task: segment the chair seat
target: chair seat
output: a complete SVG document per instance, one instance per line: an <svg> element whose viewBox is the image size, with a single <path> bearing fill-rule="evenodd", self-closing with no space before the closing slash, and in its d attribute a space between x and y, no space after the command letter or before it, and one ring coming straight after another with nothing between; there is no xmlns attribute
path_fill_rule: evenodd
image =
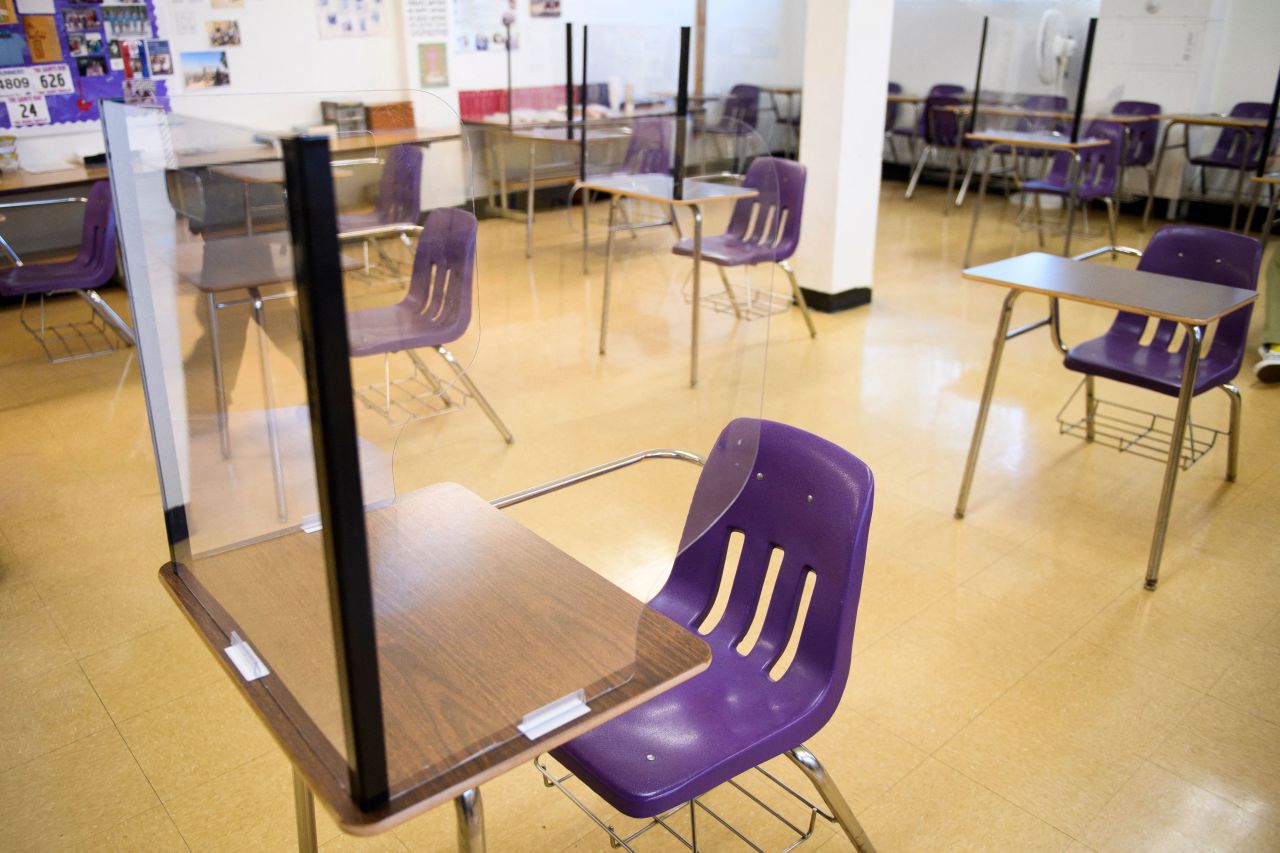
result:
<svg viewBox="0 0 1280 853"><path fill-rule="evenodd" d="M431 323L418 309L402 302L393 305L357 311L348 314L348 333L350 354L354 357L391 353L421 347L435 347L451 343L457 336L452 329Z"/></svg>
<svg viewBox="0 0 1280 853"><path fill-rule="evenodd" d="M618 811L635 818L651 817L677 806L798 745L817 732L826 718L805 716L819 701L813 678L799 685L791 679L806 680L807 674L788 670L784 690L763 671L759 656L743 657L732 652L719 652L707 671L553 751L552 755Z"/></svg>
<svg viewBox="0 0 1280 853"><path fill-rule="evenodd" d="M729 233L703 238L702 243L701 259L723 266L735 266L774 262L787 259L780 256L775 248L745 242ZM689 257L693 256L693 242L691 238L685 238L676 243L672 250L674 254Z"/></svg>
<svg viewBox="0 0 1280 853"><path fill-rule="evenodd" d="M755 132L755 129L743 123L734 122L727 124L715 124L706 126L703 130L708 133L737 136L746 136Z"/></svg>
<svg viewBox="0 0 1280 853"><path fill-rule="evenodd" d="M1253 157L1250 163L1242 165L1243 158L1239 156L1230 157L1212 154L1208 154L1190 158L1189 162L1194 165L1204 167L1233 169L1250 168L1255 168L1257 164L1257 157Z"/></svg>
<svg viewBox="0 0 1280 853"><path fill-rule="evenodd" d="M6 269L0 276L0 295L9 297L72 290L90 290L102 286L105 282L95 280L92 273L77 260L61 262L34 264Z"/></svg>
<svg viewBox="0 0 1280 853"><path fill-rule="evenodd" d="M1182 352L1170 352L1162 348L1137 344L1131 340L1105 335L1072 347L1064 359L1064 366L1070 370L1122 382L1172 396L1179 394L1183 374L1184 356ZM1209 389L1231 382L1238 370L1238 365L1218 357L1211 351L1198 365L1194 393L1199 394Z"/></svg>
<svg viewBox="0 0 1280 853"><path fill-rule="evenodd" d="M338 219L338 231L340 235L352 232L383 228L394 229L415 227L417 223L409 222L399 222L386 219L380 212L375 210L366 212L339 214Z"/></svg>
<svg viewBox="0 0 1280 853"><path fill-rule="evenodd" d="M1022 190L1027 192L1066 196L1070 191L1069 185L1061 184L1048 180L1033 180L1025 182L1021 185ZM1114 187L1107 185L1087 185L1079 188L1077 195L1078 199L1086 200L1106 197L1111 195Z"/></svg>

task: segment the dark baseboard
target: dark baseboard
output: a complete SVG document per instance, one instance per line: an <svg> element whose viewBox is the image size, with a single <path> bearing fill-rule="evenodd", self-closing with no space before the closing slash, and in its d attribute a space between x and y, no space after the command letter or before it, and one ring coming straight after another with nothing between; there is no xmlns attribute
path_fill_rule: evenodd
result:
<svg viewBox="0 0 1280 853"><path fill-rule="evenodd" d="M835 313L871 303L872 291L870 287L858 287L834 294L819 292L801 288L806 303L810 308L827 313Z"/></svg>

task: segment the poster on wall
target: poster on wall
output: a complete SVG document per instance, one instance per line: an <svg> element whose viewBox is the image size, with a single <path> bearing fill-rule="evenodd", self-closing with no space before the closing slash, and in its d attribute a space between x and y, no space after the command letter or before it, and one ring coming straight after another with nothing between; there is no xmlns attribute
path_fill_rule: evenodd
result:
<svg viewBox="0 0 1280 853"><path fill-rule="evenodd" d="M231 80L225 51L208 51L184 52L179 55L185 87L189 90L230 86Z"/></svg>
<svg viewBox="0 0 1280 853"><path fill-rule="evenodd" d="M23 18L23 23L32 62L37 64L61 61L64 56L58 35L55 16L50 15L34 15Z"/></svg>
<svg viewBox="0 0 1280 853"><path fill-rule="evenodd" d="M449 29L447 0L405 0L405 21L407 37L414 40L440 40L447 41Z"/></svg>
<svg viewBox="0 0 1280 853"><path fill-rule="evenodd" d="M447 56L447 45L443 42L418 44L418 51L420 82L422 88L436 88L448 86Z"/></svg>
<svg viewBox="0 0 1280 853"><path fill-rule="evenodd" d="M316 0L321 38L383 36L385 28L385 18L388 13L386 0Z"/></svg>
<svg viewBox="0 0 1280 853"><path fill-rule="evenodd" d="M152 76L172 76L174 71L172 54L168 40L147 40L145 44L147 60Z"/></svg>
<svg viewBox="0 0 1280 853"><path fill-rule="evenodd" d="M218 48L241 45L241 39L239 22L234 20L212 20L205 23L210 47Z"/></svg>
<svg viewBox="0 0 1280 853"><path fill-rule="evenodd" d="M560 7L560 0L530 0L530 13L531 17L560 17L561 12Z"/></svg>
<svg viewBox="0 0 1280 853"><path fill-rule="evenodd" d="M454 0L455 47L461 51L476 51L505 50L508 31L502 21L504 15L510 13L514 15L516 8L516 0ZM518 28L513 24L510 30L511 50L519 48Z"/></svg>

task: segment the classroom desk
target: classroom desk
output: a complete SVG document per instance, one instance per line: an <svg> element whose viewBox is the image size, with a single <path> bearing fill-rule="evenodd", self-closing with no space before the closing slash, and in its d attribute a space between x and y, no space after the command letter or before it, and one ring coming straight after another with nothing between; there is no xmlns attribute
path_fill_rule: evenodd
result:
<svg viewBox="0 0 1280 853"><path fill-rule="evenodd" d="M209 166L209 172L240 182L242 188L246 227L246 233L251 236L254 234L252 213L251 191L253 186L276 185L283 187L285 178L282 160L264 160L253 162L225 163ZM345 168L333 168L332 173L335 178L350 177L353 173Z"/></svg>
<svg viewBox="0 0 1280 853"><path fill-rule="evenodd" d="M1181 148L1189 152L1190 127L1202 127L1222 129L1233 128L1242 130L1259 129L1265 134L1266 120L1210 114L1163 114L1154 117L1158 120L1167 122L1162 134L1156 157L1152 180L1153 192L1148 198L1144 211L1142 229L1146 230L1155 199L1154 189L1159 179L1166 151L1172 148ZM1233 199L1230 231L1235 229L1238 210L1242 196L1246 168L1237 170L1237 178ZM1183 142L1179 145L1169 146L1169 138L1174 127L1180 125L1184 128ZM1246 163L1253 151L1252 146L1241 162ZM1261 144L1266 145L1266 141L1261 139Z"/></svg>
<svg viewBox="0 0 1280 853"><path fill-rule="evenodd" d="M94 182L108 179L108 171L105 166L98 167L71 166L64 169L41 172L29 172L22 169L0 173L0 196L18 193L59 188Z"/></svg>
<svg viewBox="0 0 1280 853"><path fill-rule="evenodd" d="M698 374L699 323L701 295L702 207L705 203L732 202L757 196L755 189L688 178L682 181L681 192L677 193L672 176L659 174L635 174L590 178L580 184L583 189L611 195L610 201L599 353L604 356L606 350L611 284L611 271L618 204L622 198L632 198L664 205L689 207L693 217L691 354L690 359L690 387L696 387Z"/></svg>
<svg viewBox="0 0 1280 853"><path fill-rule="evenodd" d="M955 512L956 519L964 517L1005 341L1048 325L1053 343L1064 354L1068 351L1060 338L1058 300L1068 300L1175 322L1184 328L1192 345L1186 347L1184 368L1146 575L1146 589L1156 587L1183 443L1188 421L1205 326L1257 300L1257 292L1135 270L1083 262L1037 252L967 269L962 274L966 280L995 284L1009 289L1002 307ZM1023 292L1049 296L1049 317L1009 331L1014 301Z"/></svg>
<svg viewBox="0 0 1280 853"><path fill-rule="evenodd" d="M792 158L793 148L790 140L794 139L798 148L799 128L799 114L794 108L794 100L802 95L802 86L761 86L759 90L769 96L771 109L774 113L778 123L791 129L784 147L784 157ZM785 116L779 109L777 99L779 95L785 97L787 105Z"/></svg>
<svg viewBox="0 0 1280 853"><path fill-rule="evenodd" d="M528 145L528 163L526 211L526 258L532 258L535 190L538 184L536 153L540 144L560 149L577 150L582 144L582 134L586 132L586 141L588 148L595 145L629 139L632 129L628 126L614 126L592 127L588 125L585 129L565 127L538 127L513 129L507 135L510 140ZM506 147L499 143L497 168L500 184L500 191L504 205L507 193L506 182L506 159L503 153ZM573 185L577 183L578 175L569 176L561 172L548 176L544 181L543 186ZM587 205L583 205L584 231L587 223Z"/></svg>
<svg viewBox="0 0 1280 853"><path fill-rule="evenodd" d="M1271 192L1271 201L1261 227L1260 238L1264 252L1275 224L1278 203L1280 203L1280 173L1273 172L1262 175L1255 175L1250 178L1253 187L1250 207L1248 216L1245 221L1244 232L1247 236L1258 200L1259 194L1265 187Z"/></svg>
<svg viewBox="0 0 1280 853"><path fill-rule="evenodd" d="M457 484L441 483L398 497L393 504L366 513L390 798L382 805L365 811L350 797L348 762L335 746L344 742L321 535L298 531L194 560L192 567L169 562L159 572L165 587L287 755L294 768L299 848L316 850L313 791L346 831L362 835L381 833L453 798L458 809L460 849L476 853L484 849L479 785L610 720L704 670L711 660L706 644ZM546 733L527 736L516 727L524 716L585 688L587 713ZM224 654L234 631L260 654L271 673L248 682Z"/></svg>
<svg viewBox="0 0 1280 853"><path fill-rule="evenodd" d="M1057 134L1051 134L993 130L966 134L963 138L983 143L984 164L977 198L974 203L971 227L964 259L964 266L969 266L978 225L989 179L992 147L1003 144L1015 150L1022 148L1069 152L1072 156L1069 178L1071 189L1067 197L1067 218L1063 252L1064 256L1069 254L1077 199L1077 182L1080 152L1086 149L1108 145L1107 140L1092 138L1072 142L1068 137Z"/></svg>

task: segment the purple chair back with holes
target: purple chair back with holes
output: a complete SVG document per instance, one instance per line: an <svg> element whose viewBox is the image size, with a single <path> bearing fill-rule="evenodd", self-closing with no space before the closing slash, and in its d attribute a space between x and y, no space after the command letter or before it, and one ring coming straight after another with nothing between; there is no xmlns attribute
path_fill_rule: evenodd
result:
<svg viewBox="0 0 1280 853"><path fill-rule="evenodd" d="M791 257L797 248L802 218L806 178L806 166L796 161L771 157L759 157L752 161L741 185L758 190L758 197L736 201L725 236L749 249L763 247L771 249L769 261L783 261ZM753 209L757 211L753 221Z"/></svg>
<svg viewBox="0 0 1280 853"><path fill-rule="evenodd" d="M931 112L929 105L930 101L943 98L952 99L946 103L963 103L961 97L965 87L957 84L936 84L930 88L923 106L918 115L915 130L916 135L922 139L927 139L929 132L929 124Z"/></svg>
<svg viewBox="0 0 1280 853"><path fill-rule="evenodd" d="M1200 165L1234 168L1256 169L1262 149L1260 144L1265 128L1229 128L1223 128L1212 151L1207 155L1191 158L1191 162ZM1271 104L1259 102L1242 102L1236 104L1229 113L1231 117L1254 119L1268 119ZM1273 137L1270 149L1274 153L1277 138Z"/></svg>
<svg viewBox="0 0 1280 853"><path fill-rule="evenodd" d="M842 448L801 430L768 420L734 419L717 439L695 489L681 551L667 581L649 605L689 630L697 632L713 609L721 583L732 572L727 604L721 617L704 637L713 652L710 667L698 676L554 751L553 755L614 806L631 816L649 816L703 794L731 778L798 745L821 729L837 708L847 681L873 503L874 480L868 466ZM794 659L776 681L770 675L800 625ZM737 649L762 606L763 622L756 644L742 652ZM725 565L731 534L742 533L742 549L736 568ZM775 550L782 556L770 595L765 588ZM805 586L813 584L806 612L799 612ZM657 761L646 760L645 744L662 753Z"/></svg>
<svg viewBox="0 0 1280 853"><path fill-rule="evenodd" d="M1263 253L1258 240L1243 235L1202 226L1177 224L1163 227L1153 235L1138 265L1138 270L1255 291ZM1148 345L1141 342L1148 324L1148 317L1120 311L1109 330L1102 337L1073 348L1065 362L1068 368L1101 375L1174 396L1178 393L1186 341L1185 335L1175 358L1167 351L1179 327L1175 322L1160 320ZM1195 389L1195 394L1233 380L1242 365L1252 308L1251 304L1220 319L1207 353L1200 360ZM1150 370L1135 370L1135 365L1150 366ZM1078 351L1087 357L1075 357Z"/></svg>
<svg viewBox="0 0 1280 853"><path fill-rule="evenodd" d="M900 103L892 101L886 101L886 111L885 130L888 131L894 127L897 123L900 109ZM888 94L902 94L902 86L894 82L888 82Z"/></svg>
<svg viewBox="0 0 1280 853"><path fill-rule="evenodd" d="M754 130L758 125L758 116L760 93L759 87L747 84L739 84L732 87L723 107L723 118L735 120L725 124L732 125L738 122Z"/></svg>
<svg viewBox="0 0 1280 853"><path fill-rule="evenodd" d="M425 346L440 346L456 340L467 330L471 315L477 221L471 213L459 209L439 208L428 215L416 249L409 289L400 303L351 312L347 314L350 354L356 357L395 352Z"/></svg>
<svg viewBox="0 0 1280 853"><path fill-rule="evenodd" d="M376 207L378 221L384 224L417 224L421 215L421 182L423 166L423 153L420 147L412 145L398 145L390 150L380 179L379 196Z"/></svg>
<svg viewBox="0 0 1280 853"><path fill-rule="evenodd" d="M71 260L48 263L38 263L7 269L0 279L0 295L11 296L71 290L92 290L103 286L110 281L116 271L116 231L113 203L109 182L100 181L93 184L87 197L82 227L82 237L77 256Z"/></svg>
<svg viewBox="0 0 1280 853"><path fill-rule="evenodd" d="M1114 195L1119 172L1120 152L1123 145L1124 131L1120 124L1104 121L1091 122L1082 134L1081 139L1104 138L1108 140L1108 146L1081 149L1080 154L1078 197L1082 199L1095 199ZM1035 180L1026 182L1025 187L1031 191L1065 193L1070 191L1070 172L1072 156L1069 152L1061 151L1055 153L1049 174L1043 181Z"/></svg>
<svg viewBox="0 0 1280 853"><path fill-rule="evenodd" d="M929 96L925 102L922 114L922 120L925 124L922 138L929 144L945 148L955 147L960 129L960 118L958 113L941 108L961 105L965 102L956 96Z"/></svg>
<svg viewBox="0 0 1280 853"><path fill-rule="evenodd" d="M1161 106L1157 103L1137 101L1118 101L1110 111L1115 115L1138 116L1153 116L1150 120L1128 124L1128 147L1124 155L1123 163L1127 166L1145 166L1153 160L1156 147L1159 121L1153 117L1161 113Z"/></svg>
<svg viewBox="0 0 1280 853"><path fill-rule="evenodd" d="M671 139L674 133L674 122L668 118L651 117L638 119L633 126L626 150L622 172L628 174L665 174L670 172L672 167Z"/></svg>
<svg viewBox="0 0 1280 853"><path fill-rule="evenodd" d="M1014 127L1020 131L1050 133L1054 132L1065 133L1069 131L1070 123L1066 120L1058 117L1042 116L1019 117ZM1032 95L1026 97L1021 104L1022 108L1033 111L1058 112L1066 112L1068 108L1068 100L1065 96L1047 95Z"/></svg>

